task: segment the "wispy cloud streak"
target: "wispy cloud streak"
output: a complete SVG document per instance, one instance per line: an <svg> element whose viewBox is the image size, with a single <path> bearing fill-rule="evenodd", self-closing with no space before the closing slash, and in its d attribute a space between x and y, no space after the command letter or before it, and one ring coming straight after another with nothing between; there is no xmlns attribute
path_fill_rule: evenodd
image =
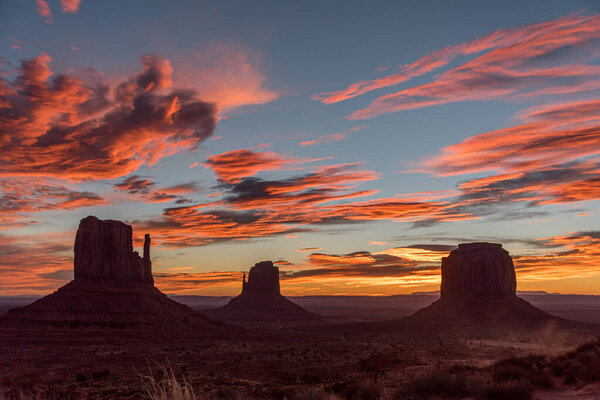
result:
<svg viewBox="0 0 600 400"><path fill-rule="evenodd" d="M458 57L483 53L475 58L438 75L429 83L412 87L378 97L367 108L351 113L349 119L361 119L370 118L380 114L459 101L514 98L529 96L583 92L600 88L600 68L593 62L598 56L600 33L600 15L589 16L573 15L546 22L515 28L499 30L489 35L458 45L452 46L433 52L412 64L401 66L401 72L373 80L358 82L341 91L321 94L314 97L327 105L362 95L374 90L397 85L445 66Z"/></svg>

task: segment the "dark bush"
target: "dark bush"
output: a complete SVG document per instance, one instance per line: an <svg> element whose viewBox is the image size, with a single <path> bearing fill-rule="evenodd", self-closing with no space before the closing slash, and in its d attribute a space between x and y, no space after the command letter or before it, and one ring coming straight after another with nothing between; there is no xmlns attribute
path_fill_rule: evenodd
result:
<svg viewBox="0 0 600 400"><path fill-rule="evenodd" d="M75 378L77 382L83 383L84 382L88 380L88 375L82 372L78 372L80 373L77 373Z"/></svg>
<svg viewBox="0 0 600 400"><path fill-rule="evenodd" d="M279 400L283 400L293 398L294 393L290 388L276 384L271 384L266 386L261 389L261 393L262 397L265 397L269 399Z"/></svg>
<svg viewBox="0 0 600 400"><path fill-rule="evenodd" d="M408 383L396 392L395 398L400 399L428 399L432 397L445 397L450 398L463 396L467 394L466 378L462 375L457 375L446 372L438 371L413 380Z"/></svg>
<svg viewBox="0 0 600 400"><path fill-rule="evenodd" d="M565 384L574 384L580 382L584 380L585 371L585 367L577 360L572 360L568 362L563 372L564 380Z"/></svg>
<svg viewBox="0 0 600 400"><path fill-rule="evenodd" d="M348 385L341 391L342 397L346 400L379 400L383 394L383 390L382 386L370 380L365 380L358 382L352 383Z"/></svg>
<svg viewBox="0 0 600 400"><path fill-rule="evenodd" d="M321 382L323 379L321 376L315 373L308 371L300 375L300 380L304 383L308 385L315 385Z"/></svg>
<svg viewBox="0 0 600 400"><path fill-rule="evenodd" d="M98 380L102 379L106 379L110 374L110 371L107 369L102 369L104 370L96 371L92 372L92 378Z"/></svg>
<svg viewBox="0 0 600 400"><path fill-rule="evenodd" d="M328 393L325 392L321 389L317 387L311 386L303 386L305 387L298 388L295 392L293 399L296 400L325 400L331 397Z"/></svg>
<svg viewBox="0 0 600 400"><path fill-rule="evenodd" d="M492 379L496 382L504 382L524 380L535 386L547 388L552 386L552 381L545 368L548 363L548 358L540 356L530 356L521 358L510 358L499 361L492 366Z"/></svg>
<svg viewBox="0 0 600 400"><path fill-rule="evenodd" d="M552 373L556 376L563 376L565 384L573 384L581 382L589 383L600 380L600 342L591 342L580 347L564 356L558 357L553 360L551 366Z"/></svg>
<svg viewBox="0 0 600 400"><path fill-rule="evenodd" d="M532 399L533 389L527 381L520 380L507 381L509 382L492 383L483 390L482 397L487 400L528 400Z"/></svg>

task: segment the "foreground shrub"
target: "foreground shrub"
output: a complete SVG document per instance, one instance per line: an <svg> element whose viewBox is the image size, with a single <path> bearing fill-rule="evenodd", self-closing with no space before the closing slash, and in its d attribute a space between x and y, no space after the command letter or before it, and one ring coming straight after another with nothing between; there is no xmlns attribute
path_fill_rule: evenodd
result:
<svg viewBox="0 0 600 400"><path fill-rule="evenodd" d="M296 391L293 397L296 400L333 400L337 398L327 393L321 389L317 387L306 386L301 388Z"/></svg>
<svg viewBox="0 0 600 400"><path fill-rule="evenodd" d="M492 366L492 377L495 382L526 381L535 386L547 388L552 386L552 381L544 369L548 361L545 357L534 356L519 358L511 358L499 361Z"/></svg>
<svg viewBox="0 0 600 400"><path fill-rule="evenodd" d="M466 378L462 375L457 375L442 371L438 371L413 380L408 383L402 388L397 391L395 397L397 399L428 399L434 397L443 397L450 398L463 396L467 394Z"/></svg>
<svg viewBox="0 0 600 400"><path fill-rule="evenodd" d="M553 360L551 367L552 373L556 376L563 377L565 384L573 384L583 382L588 383L600 381L600 342L596 341L581 346L574 351Z"/></svg>
<svg viewBox="0 0 600 400"><path fill-rule="evenodd" d="M5 392L4 393L0 392L0 400L88 400L89 398L85 393L69 391L57 391L50 389L45 390L27 391L20 390Z"/></svg>
<svg viewBox="0 0 600 400"><path fill-rule="evenodd" d="M483 389L482 397L487 400L528 400L532 399L533 389L529 382L522 380L512 380L512 381L497 383L499 382L492 383Z"/></svg>
<svg viewBox="0 0 600 400"><path fill-rule="evenodd" d="M149 400L200 400L200 398L196 396L190 384L184 380L181 382L177 379L170 365L160 365L159 373L157 374L161 378L155 378L151 370L150 375L142 376L143 388L144 392Z"/></svg>
<svg viewBox="0 0 600 400"><path fill-rule="evenodd" d="M341 391L342 397L346 400L378 400L382 398L383 394L383 386L375 381L369 380L365 380L353 383L352 383L345 386Z"/></svg>

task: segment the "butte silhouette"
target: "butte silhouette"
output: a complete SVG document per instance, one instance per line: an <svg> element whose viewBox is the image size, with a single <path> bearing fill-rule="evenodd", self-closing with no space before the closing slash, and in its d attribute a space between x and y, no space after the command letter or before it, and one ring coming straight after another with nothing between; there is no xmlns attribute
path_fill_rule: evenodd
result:
<svg viewBox="0 0 600 400"><path fill-rule="evenodd" d="M222 329L222 325L208 319L203 315L184 305L170 299L154 286L150 256L150 235L145 235L143 257L134 251L132 245L132 227L119 221L109 220L100 220L92 216L88 216L80 221L75 240L74 255L74 280L49 295L42 298L27 306L10 310L0 318L0 323L4 325L48 325L62 327L144 328L155 330L175 330L183 328L199 333L207 333Z"/></svg>
<svg viewBox="0 0 600 400"><path fill-rule="evenodd" d="M261 322L274 321L290 322L313 321L321 320L319 316L304 309L280 294L279 269L270 261L264 261L256 264L251 268L248 274L248 282L244 273L242 283L242 290L241 294L230 300L228 304L220 308L204 311L209 317L231 321Z"/></svg>
<svg viewBox="0 0 600 400"><path fill-rule="evenodd" d="M467 321L502 320L514 322L524 322L543 321L551 319L559 319L535 307L516 295L516 277L514 265L511 257L501 244L482 242L460 244L446 257L442 258L441 273L441 298L429 306L416 312L410 319L428 319L442 321Z"/></svg>

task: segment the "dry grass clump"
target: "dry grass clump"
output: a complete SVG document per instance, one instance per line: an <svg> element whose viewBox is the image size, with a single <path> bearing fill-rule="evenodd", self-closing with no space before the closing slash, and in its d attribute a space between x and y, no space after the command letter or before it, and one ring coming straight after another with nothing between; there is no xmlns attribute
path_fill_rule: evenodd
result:
<svg viewBox="0 0 600 400"><path fill-rule="evenodd" d="M149 375L141 375L142 380L143 390L149 400L203 400L195 394L191 385L184 379L180 382L175 375L169 363L165 365L159 364L159 377L155 377L151 369Z"/></svg>

